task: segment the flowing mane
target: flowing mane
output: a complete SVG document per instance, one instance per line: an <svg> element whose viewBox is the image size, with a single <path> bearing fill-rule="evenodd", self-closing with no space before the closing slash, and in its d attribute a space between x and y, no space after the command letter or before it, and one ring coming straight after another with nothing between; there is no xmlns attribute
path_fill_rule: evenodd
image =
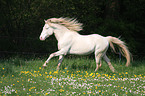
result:
<svg viewBox="0 0 145 96"><path fill-rule="evenodd" d="M60 17L62 18L51 18L46 21L48 23L52 23L59 24L64 26L70 30L75 31L81 31L83 29L82 26L83 24L78 22L76 19L72 18L64 18Z"/></svg>

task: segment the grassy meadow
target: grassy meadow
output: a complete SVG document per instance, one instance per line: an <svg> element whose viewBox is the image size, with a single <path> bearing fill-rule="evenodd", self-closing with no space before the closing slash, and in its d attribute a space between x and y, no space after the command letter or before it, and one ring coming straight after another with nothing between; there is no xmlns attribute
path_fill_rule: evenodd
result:
<svg viewBox="0 0 145 96"><path fill-rule="evenodd" d="M61 95L64 96L79 96L77 95L86 96L120 96L141 96L145 95L145 62L144 60L140 61L134 61L130 67L125 67L125 62L123 61L119 62L118 60L112 60L112 64L116 70L118 72L112 73L108 66L105 62L101 62L103 63L101 68L96 72L94 72L96 65L95 66L95 61L93 58L91 59L87 57L69 58L64 58L64 60L61 66L59 71L56 70L57 66L57 61L58 63L57 57L52 59L49 63L47 67L47 68L42 69L44 68L42 66L46 59L38 59L40 58L34 59L25 59L16 57L14 58L7 59L3 60L0 60L0 96L7 96L11 95L16 96L44 96L48 95L57 96Z"/></svg>

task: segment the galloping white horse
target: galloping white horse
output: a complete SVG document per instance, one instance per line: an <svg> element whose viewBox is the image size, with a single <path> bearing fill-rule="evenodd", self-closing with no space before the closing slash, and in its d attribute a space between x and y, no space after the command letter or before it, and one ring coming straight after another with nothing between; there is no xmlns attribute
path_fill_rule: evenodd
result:
<svg viewBox="0 0 145 96"><path fill-rule="evenodd" d="M58 50L60 50L56 52L51 54L44 64L43 67L44 67L48 66L46 65L50 60L51 58L55 56L59 56L59 60L57 68L58 69L63 60L64 55L68 54L72 54L85 55L89 54L93 52L95 53L96 64L96 68L95 71L97 71L100 66L101 68L101 65L100 60L103 58L108 64L110 68L114 73L115 70L113 66L112 66L110 61L108 57L105 55L110 43L111 48L115 51L115 49L113 45L113 43L117 45L121 51L122 54L126 59L127 60L126 65L127 67L130 63L130 53L128 49L125 45L123 41L122 41L117 38L110 36L104 37L100 35L96 34L86 35L81 35L78 33L76 32L82 30L82 24L75 20L77 19L63 18L51 18L47 20L45 20L45 24L43 28L42 32L40 36L40 40L44 40L48 37L54 33L55 36L58 41ZM97 64L99 64L100 62L100 65Z"/></svg>

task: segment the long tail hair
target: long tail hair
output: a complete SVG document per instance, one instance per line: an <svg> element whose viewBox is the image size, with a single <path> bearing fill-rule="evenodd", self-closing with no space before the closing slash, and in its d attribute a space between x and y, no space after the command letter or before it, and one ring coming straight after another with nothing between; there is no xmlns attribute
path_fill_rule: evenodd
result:
<svg viewBox="0 0 145 96"><path fill-rule="evenodd" d="M128 49L128 48L123 41L122 41L118 38L110 36L108 36L107 38L108 42L109 40L110 46L113 50L115 52L116 52L115 47L114 49L113 43L117 45L118 46L121 53L126 59L127 60L126 65L127 66L131 65L130 64L131 58L131 54Z"/></svg>

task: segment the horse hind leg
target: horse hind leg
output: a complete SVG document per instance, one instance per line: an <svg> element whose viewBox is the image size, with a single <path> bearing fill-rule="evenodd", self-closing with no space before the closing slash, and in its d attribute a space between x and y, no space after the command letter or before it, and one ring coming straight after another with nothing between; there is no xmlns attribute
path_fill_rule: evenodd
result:
<svg viewBox="0 0 145 96"><path fill-rule="evenodd" d="M95 51L95 55L96 65L95 73L99 68L100 67L101 67L101 62L100 61L102 54L103 53L96 53ZM100 65L97 64L99 64L100 62Z"/></svg>
<svg viewBox="0 0 145 96"><path fill-rule="evenodd" d="M63 55L60 55L59 58L57 69L57 70L61 69L59 68L63 60Z"/></svg>
<svg viewBox="0 0 145 96"><path fill-rule="evenodd" d="M107 63L112 72L115 72L115 70L110 61L110 60L106 55L106 53L103 57L104 59Z"/></svg>

